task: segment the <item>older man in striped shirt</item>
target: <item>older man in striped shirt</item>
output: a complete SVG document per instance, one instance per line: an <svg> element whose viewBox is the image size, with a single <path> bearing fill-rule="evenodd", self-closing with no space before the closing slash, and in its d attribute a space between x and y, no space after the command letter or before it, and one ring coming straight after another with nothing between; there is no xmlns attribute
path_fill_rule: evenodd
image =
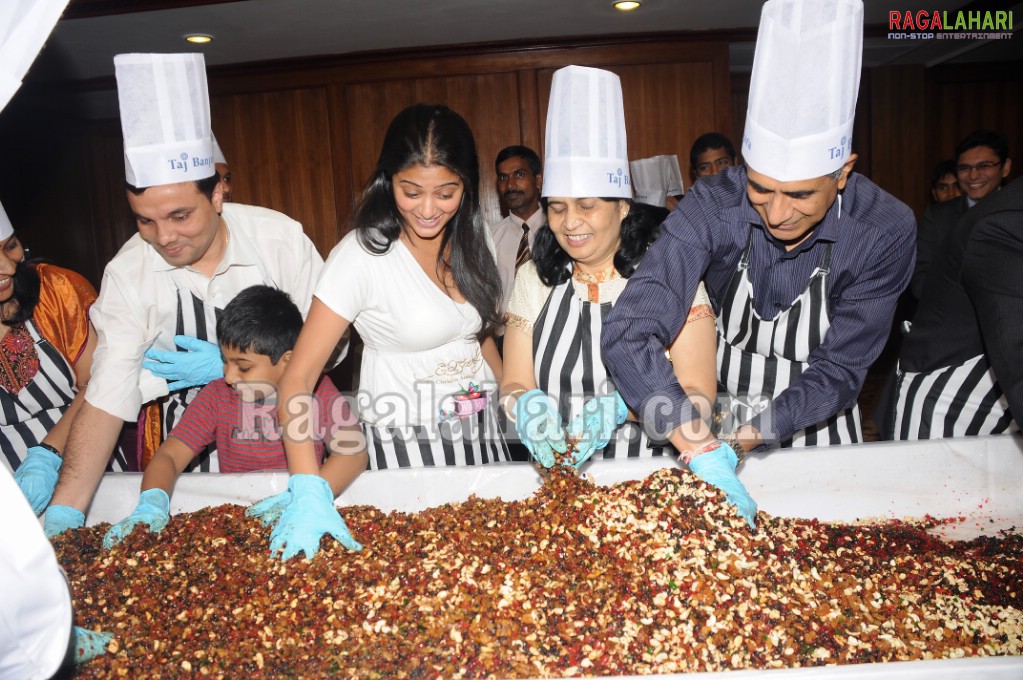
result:
<svg viewBox="0 0 1023 680"><path fill-rule="evenodd" d="M908 283L913 268L916 227L911 209L862 176L853 174L852 131L862 40L862 7L858 0L841 0L827 4L770 1L765 5L759 33L743 149L749 167L735 167L697 183L664 224L664 233L649 250L606 323L602 347L605 360L625 401L640 412L646 425L695 456L724 447L733 471L744 450L776 445L801 446L852 443L862 438L856 399L869 366L880 353L889 334L896 301ZM718 317L717 379L727 392L728 419L723 426L724 441L715 441L707 427L681 427L700 423L700 416L664 358L663 349L681 330L691 299L703 279ZM822 38L820 26L830 27Z"/></svg>

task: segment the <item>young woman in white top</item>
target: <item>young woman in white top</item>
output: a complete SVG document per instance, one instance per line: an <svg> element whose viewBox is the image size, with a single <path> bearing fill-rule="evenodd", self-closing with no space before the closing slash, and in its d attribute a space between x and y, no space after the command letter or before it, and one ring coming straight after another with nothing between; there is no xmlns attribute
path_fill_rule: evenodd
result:
<svg viewBox="0 0 1023 680"><path fill-rule="evenodd" d="M301 550L311 557L324 533L331 533L349 547L357 547L333 509L333 498L357 473L361 456L333 455L319 470L311 440L303 440L294 414L302 412L301 399L310 394L336 344L351 324L364 341L358 400L359 412L369 456L369 468L482 464L509 459L487 394L495 392L501 364L491 333L499 318L500 282L479 203L480 177L476 147L469 126L458 114L443 106L417 104L399 113L389 126L375 171L352 218L354 229L332 250L317 285L310 311L280 385L281 413L293 495L272 534L271 549L284 548L285 559Z"/></svg>

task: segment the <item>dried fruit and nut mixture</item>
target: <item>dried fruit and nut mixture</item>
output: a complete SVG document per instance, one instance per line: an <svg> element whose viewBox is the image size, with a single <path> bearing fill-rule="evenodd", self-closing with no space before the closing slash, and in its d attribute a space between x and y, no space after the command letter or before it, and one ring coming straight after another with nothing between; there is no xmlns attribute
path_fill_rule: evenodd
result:
<svg viewBox="0 0 1023 680"><path fill-rule="evenodd" d="M926 533L926 523L834 524L761 515L753 532L718 492L682 469L663 469L642 480L603 488L567 473L552 473L532 499L515 502L475 499L414 513L384 513L366 506L344 508L347 524L366 549L350 554L328 537L316 559L282 562L268 554L268 530L231 504L175 516L160 536L139 530L109 552L100 548L105 525L70 532L55 542L73 587L77 624L117 634L109 654L79 668L78 677L412 678L557 677L786 667L1023 653L1023 538L1016 534L947 544Z"/></svg>

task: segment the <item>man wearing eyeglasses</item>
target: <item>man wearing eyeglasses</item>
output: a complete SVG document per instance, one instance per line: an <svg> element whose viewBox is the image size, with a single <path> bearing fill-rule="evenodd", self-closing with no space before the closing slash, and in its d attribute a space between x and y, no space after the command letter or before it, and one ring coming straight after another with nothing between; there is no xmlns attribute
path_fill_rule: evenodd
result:
<svg viewBox="0 0 1023 680"><path fill-rule="evenodd" d="M991 131L977 131L965 139L958 148L956 172L965 196L934 206L927 212L932 222L921 226L944 230L935 234L941 241L931 253L932 262L909 333L903 340L896 373L895 404L885 430L890 438L907 440L997 434L1018 431L1004 391L1013 383L1013 372L1005 368L1019 362L1016 349L998 350L999 344L1011 348L1018 344L1018 320L1013 314L1019 302L1011 301L992 314L985 305L1009 289L1017 283L1020 261L997 230L1004 228L1013 234L1023 225L1019 222L1020 186L998 191L1010 168L1006 140ZM989 222L996 230L997 239L974 244L984 234ZM970 292L964 285L969 269L976 290ZM995 372L998 367L1009 382L1003 382ZM978 316L983 308L987 318Z"/></svg>
<svg viewBox="0 0 1023 680"><path fill-rule="evenodd" d="M963 194L959 198L930 206L923 215L919 224L916 263L910 289L915 299L920 301L925 287L927 276L942 241L950 232L966 211L987 196L998 190L1011 169L1011 160L1008 156L1008 141L1001 133L982 129L972 133L960 142L956 149L956 159L955 170L959 186Z"/></svg>

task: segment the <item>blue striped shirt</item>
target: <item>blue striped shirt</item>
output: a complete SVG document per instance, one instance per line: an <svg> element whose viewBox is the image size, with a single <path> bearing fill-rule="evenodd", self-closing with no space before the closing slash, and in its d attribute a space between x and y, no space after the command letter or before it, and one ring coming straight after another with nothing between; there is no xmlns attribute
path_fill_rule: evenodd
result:
<svg viewBox="0 0 1023 680"><path fill-rule="evenodd" d="M605 323L602 335L602 356L624 399L662 434L697 417L663 352L674 338L684 323L700 279L704 280L716 312L721 310L722 300L752 231L753 244L749 272L753 288L755 310L763 319L772 319L803 293L827 243L834 243L827 300L831 326L821 346L811 353L807 370L762 413L751 421L769 446L854 404L867 370L880 353L888 337L897 299L909 282L915 258L916 221L910 208L865 178L855 174L808 239L790 252L770 235L747 197L746 168L740 166L698 181L665 222L662 236L652 245Z"/></svg>

